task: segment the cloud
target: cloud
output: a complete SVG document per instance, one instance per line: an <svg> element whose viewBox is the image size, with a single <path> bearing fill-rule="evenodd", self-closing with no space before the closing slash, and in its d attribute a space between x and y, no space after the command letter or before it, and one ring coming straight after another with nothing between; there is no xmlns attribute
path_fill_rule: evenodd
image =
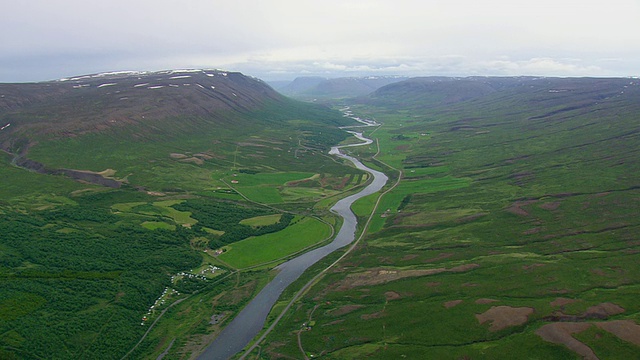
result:
<svg viewBox="0 0 640 360"><path fill-rule="evenodd" d="M640 50L635 50L640 39L640 23L636 19L640 6L638 0L610 0L605 3L594 0L539 0L535 2L450 0L324 0L269 0L206 1L192 0L114 0L103 2L80 0L65 0L65 7L48 0L32 0L25 2L14 2L10 11L0 13L0 82L10 79L48 79L92 71L163 69L177 67L223 67L261 76L278 74L292 76L305 73L356 75L367 72L418 75L468 75L481 74L528 75L633 75L640 60ZM619 59L613 62L599 59Z"/></svg>
<svg viewBox="0 0 640 360"><path fill-rule="evenodd" d="M552 76L603 76L608 74L600 67L595 65L584 64L582 60L576 59L556 59L545 57L543 58L533 58L526 60L515 61L507 60L497 60L482 62L476 65L476 72L482 72L495 75L520 75L525 74L529 75Z"/></svg>

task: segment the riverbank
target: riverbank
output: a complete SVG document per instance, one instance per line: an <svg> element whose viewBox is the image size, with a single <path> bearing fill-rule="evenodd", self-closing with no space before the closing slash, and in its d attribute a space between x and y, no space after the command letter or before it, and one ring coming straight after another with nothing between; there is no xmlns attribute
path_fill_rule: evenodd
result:
<svg viewBox="0 0 640 360"><path fill-rule="evenodd" d="M207 348L199 358L209 360L227 359L241 351L261 330L272 307L287 286L294 282L308 268L331 253L355 241L355 235L358 223L355 215L350 208L353 203L359 199L379 191L388 182L388 177L383 173L369 168L353 157L341 153L339 149L343 147L369 145L373 140L364 138L361 133L352 133L359 139L364 140L363 143L332 147L330 153L353 163L355 167L371 174L373 178L372 182L361 191L340 200L330 210L343 218L343 224L333 241L327 245L313 250L288 261L275 268L279 271L273 280L263 288L261 292L248 304Z"/></svg>

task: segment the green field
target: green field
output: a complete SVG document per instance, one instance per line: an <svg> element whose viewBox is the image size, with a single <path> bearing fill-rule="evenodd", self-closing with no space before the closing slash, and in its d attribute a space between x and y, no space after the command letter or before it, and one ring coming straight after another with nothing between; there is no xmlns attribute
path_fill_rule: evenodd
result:
<svg viewBox="0 0 640 360"><path fill-rule="evenodd" d="M161 229L170 230L172 231L176 229L175 225L168 224L164 222L163 222L144 221L146 222L141 223L141 226L147 229L152 230Z"/></svg>
<svg viewBox="0 0 640 360"><path fill-rule="evenodd" d="M285 258L287 256L327 239L332 232L329 226L313 218L306 217L304 218L295 218L292 225L281 231L274 233L253 237L232 244L227 247L227 251L220 255L220 259L234 267L240 269Z"/></svg>
<svg viewBox="0 0 640 360"><path fill-rule="evenodd" d="M273 215L267 215L246 219L240 220L240 224L256 227L275 224L275 223L279 222L282 216L281 214L275 214Z"/></svg>
<svg viewBox="0 0 640 360"><path fill-rule="evenodd" d="M165 200L146 203L144 202L120 203L114 204L110 207L124 217L136 215L142 218L162 218L168 222L150 221L141 222L141 226L151 230L162 228L162 229L175 230L175 225L184 226L192 226L198 221L190 217L191 213L177 210L171 206L184 202L184 200Z"/></svg>
<svg viewBox="0 0 640 360"><path fill-rule="evenodd" d="M238 173L225 179L230 184L240 193L252 201L268 204L277 204L297 202L316 202L324 198L333 196L346 189L360 185L366 181L366 177L362 173L338 174L324 173L320 174L306 173L268 173L248 174Z"/></svg>

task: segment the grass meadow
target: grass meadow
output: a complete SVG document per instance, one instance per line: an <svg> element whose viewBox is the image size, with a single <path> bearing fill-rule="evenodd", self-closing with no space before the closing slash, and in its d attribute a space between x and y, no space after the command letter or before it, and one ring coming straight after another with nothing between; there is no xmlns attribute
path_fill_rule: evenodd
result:
<svg viewBox="0 0 640 360"><path fill-rule="evenodd" d="M279 232L252 237L246 239L227 246L224 253L220 255L220 259L235 268L241 269L277 260L282 260L287 256L310 246L312 246L328 238L331 234L330 226L310 217L294 218L292 225Z"/></svg>
<svg viewBox="0 0 640 360"><path fill-rule="evenodd" d="M384 125L373 133L381 145L378 159L404 172L399 186L383 197L363 243L316 284L299 301L261 345L264 359L278 356L347 359L429 358L460 359L528 358L539 359L584 357L566 346L568 339L577 339L602 359L627 358L640 351L640 345L601 328L623 320L636 324L624 331L639 335L640 309L632 294L640 290L637 235L640 225L636 215L640 206L636 173L640 170L637 101L615 97L596 102L578 92L562 101L584 101L588 107L564 108L551 91L542 90L533 95L524 90L518 93L465 103L426 108L417 103L399 101L395 107L351 106L358 115L375 118ZM564 342L555 343L544 340L544 332L571 321L588 325L582 330L566 335ZM377 196L360 199L352 208L359 217L367 216ZM360 156L370 156L377 151L373 147L349 149ZM538 105L554 102L550 109ZM557 337L565 330L554 330Z"/></svg>

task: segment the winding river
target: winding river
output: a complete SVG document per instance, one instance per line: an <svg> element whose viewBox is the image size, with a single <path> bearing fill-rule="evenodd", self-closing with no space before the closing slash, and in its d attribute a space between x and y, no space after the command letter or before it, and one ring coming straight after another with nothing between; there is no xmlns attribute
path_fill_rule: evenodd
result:
<svg viewBox="0 0 640 360"><path fill-rule="evenodd" d="M370 173L373 177L372 182L359 192L339 200L330 210L344 219L343 224L332 242L324 246L303 254L277 266L278 273L274 279L263 288L253 300L231 321L198 358L202 360L224 360L231 357L243 349L260 331L263 327L267 316L285 288L293 282L308 268L332 252L349 244L354 241L357 224L357 219L350 207L356 200L379 191L386 183L388 179L384 173L368 168L357 159L340 152L339 148L371 144L372 140L363 137L361 132L348 131L363 142L362 143L333 147L329 153L352 162L356 168Z"/></svg>

